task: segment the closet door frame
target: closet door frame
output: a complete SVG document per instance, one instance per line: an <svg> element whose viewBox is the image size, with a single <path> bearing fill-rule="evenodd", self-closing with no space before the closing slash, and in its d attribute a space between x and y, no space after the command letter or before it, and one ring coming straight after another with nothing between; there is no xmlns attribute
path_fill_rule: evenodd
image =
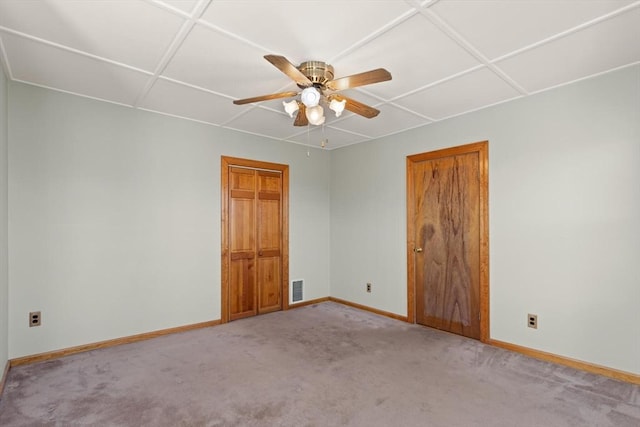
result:
<svg viewBox="0 0 640 427"><path fill-rule="evenodd" d="M281 254L281 288L282 310L287 310L289 306L289 165L254 160L225 156L221 156L221 314L220 323L229 323L230 312L229 303L230 279L229 220L229 198L230 194L229 175L229 167L241 167L282 173L282 231Z"/></svg>

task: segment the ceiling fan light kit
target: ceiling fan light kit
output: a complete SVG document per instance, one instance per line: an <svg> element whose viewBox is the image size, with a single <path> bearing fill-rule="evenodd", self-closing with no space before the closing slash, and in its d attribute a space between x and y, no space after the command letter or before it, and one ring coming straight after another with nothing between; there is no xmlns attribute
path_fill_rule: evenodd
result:
<svg viewBox="0 0 640 427"><path fill-rule="evenodd" d="M334 93L342 90L376 83L391 80L391 74L386 70L381 68L345 77L334 79L334 67L321 61L307 61L302 63L297 67L284 57L277 55L265 55L264 58L294 81L302 92L283 92L232 101L237 105L240 105L281 98L289 98L299 96L301 101L294 99L288 102L283 101L284 110L291 117L297 112L293 126L320 125L325 122L324 110L320 104L321 102L327 105L339 117L345 109L366 118L372 118L378 115L380 111L374 108L344 96Z"/></svg>

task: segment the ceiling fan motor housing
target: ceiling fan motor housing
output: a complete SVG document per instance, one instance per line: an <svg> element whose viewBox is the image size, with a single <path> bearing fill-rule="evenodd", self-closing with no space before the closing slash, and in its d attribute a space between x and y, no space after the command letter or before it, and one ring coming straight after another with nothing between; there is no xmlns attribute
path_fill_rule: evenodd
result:
<svg viewBox="0 0 640 427"><path fill-rule="evenodd" d="M313 84L315 86L325 87L326 82L333 80L334 74L334 67L321 61L307 61L302 63L298 66L298 70L308 78Z"/></svg>

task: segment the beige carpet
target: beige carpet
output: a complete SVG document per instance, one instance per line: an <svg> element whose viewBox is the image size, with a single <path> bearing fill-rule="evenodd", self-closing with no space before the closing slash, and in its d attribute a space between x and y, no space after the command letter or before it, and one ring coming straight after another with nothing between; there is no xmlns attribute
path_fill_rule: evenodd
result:
<svg viewBox="0 0 640 427"><path fill-rule="evenodd" d="M232 322L228 324L11 369L0 405L0 426L448 426L640 426L640 387L536 360L471 340L375 315L331 302Z"/></svg>

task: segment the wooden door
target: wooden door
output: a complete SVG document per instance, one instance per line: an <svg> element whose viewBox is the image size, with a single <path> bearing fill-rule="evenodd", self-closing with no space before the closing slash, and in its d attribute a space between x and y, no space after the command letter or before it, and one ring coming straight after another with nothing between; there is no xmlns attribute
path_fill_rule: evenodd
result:
<svg viewBox="0 0 640 427"><path fill-rule="evenodd" d="M415 291L415 319L417 323L476 339L485 339L488 318L488 255L486 203L486 176L487 142L407 157L409 238L408 253L411 286Z"/></svg>
<svg viewBox="0 0 640 427"><path fill-rule="evenodd" d="M280 172L256 171L258 181L257 196L257 234L258 264L257 273L258 295L258 313L263 313L280 310L281 306L281 239L282 223L281 219L282 181Z"/></svg>
<svg viewBox="0 0 640 427"><path fill-rule="evenodd" d="M283 309L288 306L282 302L288 297L288 275L285 270L288 266L288 252L284 249L288 246L287 213L288 166L223 157L223 163L222 262L223 266L222 295L222 321L227 321Z"/></svg>
<svg viewBox="0 0 640 427"><path fill-rule="evenodd" d="M230 286L229 290L230 320L232 320L257 314L256 263L256 230L257 226L256 203L256 170L234 167L230 167L228 171L230 188L229 196L230 252Z"/></svg>

